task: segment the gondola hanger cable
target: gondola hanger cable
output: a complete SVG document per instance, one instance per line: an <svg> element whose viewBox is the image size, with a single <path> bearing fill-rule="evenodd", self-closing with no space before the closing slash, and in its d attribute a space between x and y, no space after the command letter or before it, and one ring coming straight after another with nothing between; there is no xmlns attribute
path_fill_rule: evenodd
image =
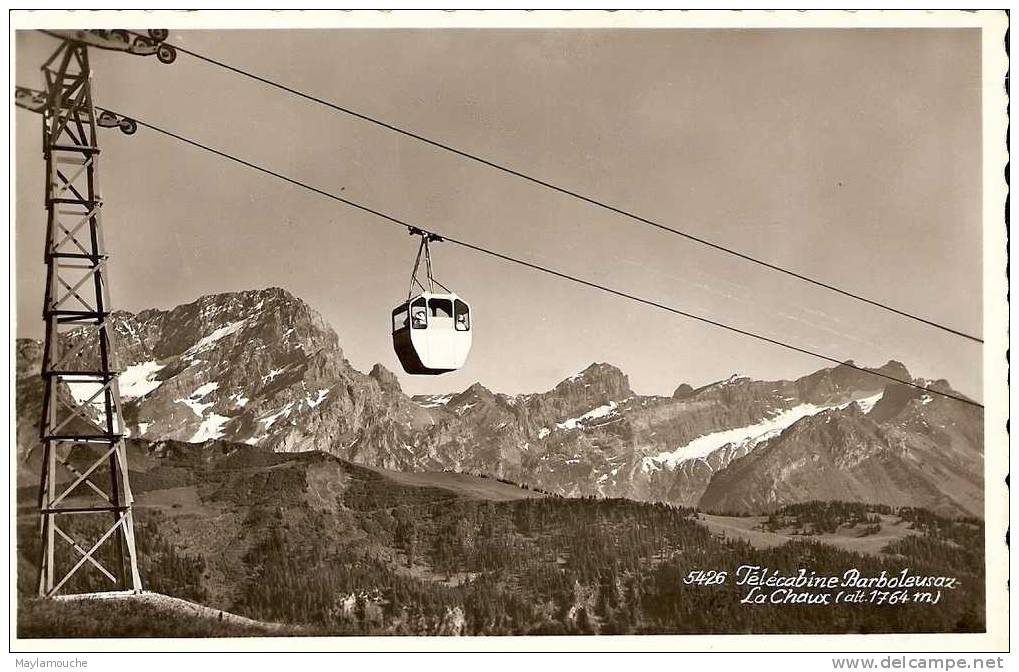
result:
<svg viewBox="0 0 1019 672"><path fill-rule="evenodd" d="M415 284L425 292L433 292L436 284L447 292L452 292L434 277L429 245L433 242L442 242L444 238L433 233L427 232L416 227L410 226L408 232L411 236L417 235L421 238L411 275L410 285L408 291L408 301L412 296ZM424 258L427 287L418 279L418 273L422 259Z"/></svg>
<svg viewBox="0 0 1019 672"><path fill-rule="evenodd" d="M404 227L410 234L440 237L444 241L495 258L563 279L622 298L720 328L724 330L818 359L921 390L927 393L954 400L978 408L984 408L983 404L959 395L953 394L856 365L850 361L844 361L817 351L795 345L671 306L521 259L415 225L371 207L319 188L184 136L131 116L137 125L241 165L271 176L293 185L369 214L392 224ZM111 110L97 106L96 110L117 114Z"/></svg>
<svg viewBox="0 0 1019 672"><path fill-rule="evenodd" d="M886 311L980 344L984 342L981 338L911 312L897 308L877 299L873 299L764 260L752 255L639 215L582 193L533 176L492 160L417 133L369 115L321 98L181 46L173 45L176 51L218 67L323 106L340 113L356 118L502 172L633 220L740 259ZM143 37L141 33L130 33Z"/></svg>

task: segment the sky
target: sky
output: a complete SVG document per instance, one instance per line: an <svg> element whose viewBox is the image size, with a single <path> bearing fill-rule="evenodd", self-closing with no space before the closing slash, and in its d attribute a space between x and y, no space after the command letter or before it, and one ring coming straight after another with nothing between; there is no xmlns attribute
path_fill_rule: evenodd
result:
<svg viewBox="0 0 1019 672"><path fill-rule="evenodd" d="M980 34L975 30L354 30L172 31L169 41L712 241L973 334L982 334ZM437 279L472 303L475 330L471 358L459 372L433 377L405 376L392 350L388 316L405 297L417 242L397 226L146 130L127 137L112 129L101 134L100 178L113 304L119 309L171 308L205 294L280 286L318 310L337 332L346 357L365 372L377 361L396 372L408 394L456 392L477 381L506 394L541 391L596 361L621 367L638 394L670 394L680 384L702 385L737 373L763 379L797 378L827 363L446 244L432 249ZM181 54L171 66L152 59L92 49L95 99L99 104L221 149L414 224L744 329L867 366L899 359L917 376L947 379L962 393L981 399L981 346L764 269L303 100ZM40 338L45 218L39 116L19 109L15 118L17 335ZM57 42L37 32L16 34L16 83L42 89L40 66Z"/></svg>

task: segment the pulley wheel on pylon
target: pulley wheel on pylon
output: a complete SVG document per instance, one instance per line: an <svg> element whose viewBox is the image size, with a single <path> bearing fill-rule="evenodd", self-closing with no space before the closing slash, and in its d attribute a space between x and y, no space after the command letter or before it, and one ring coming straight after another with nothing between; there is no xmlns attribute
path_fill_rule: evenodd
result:
<svg viewBox="0 0 1019 672"><path fill-rule="evenodd" d="M118 124L118 118L114 113L104 110L98 116L97 122L100 126L107 127L111 127Z"/></svg>
<svg viewBox="0 0 1019 672"><path fill-rule="evenodd" d="M147 31L150 38L157 43L165 41L169 35L169 31L165 29L150 29Z"/></svg>
<svg viewBox="0 0 1019 672"><path fill-rule="evenodd" d="M156 52L158 60L162 63L167 64L173 63L175 61L177 54L176 50L171 46L164 43L161 43L158 47Z"/></svg>
<svg viewBox="0 0 1019 672"><path fill-rule="evenodd" d="M131 135L135 133L137 129L137 123L133 120L125 117L120 120L118 125L121 131L126 135Z"/></svg>

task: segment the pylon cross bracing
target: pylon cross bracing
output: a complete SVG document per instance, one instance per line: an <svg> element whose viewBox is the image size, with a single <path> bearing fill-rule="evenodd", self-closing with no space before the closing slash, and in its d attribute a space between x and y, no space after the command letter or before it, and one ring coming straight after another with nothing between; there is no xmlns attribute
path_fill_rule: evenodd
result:
<svg viewBox="0 0 1019 672"><path fill-rule="evenodd" d="M102 202L98 182L99 145L87 45L69 40L62 43L43 66L47 99L43 114L42 135L46 174L47 231L45 247L46 281L43 316L46 325L41 368L44 390L40 430L43 452L39 498L41 537L38 591L43 598L66 592L142 591L136 552L131 488L129 482L125 436L110 308L108 262L102 231Z"/></svg>

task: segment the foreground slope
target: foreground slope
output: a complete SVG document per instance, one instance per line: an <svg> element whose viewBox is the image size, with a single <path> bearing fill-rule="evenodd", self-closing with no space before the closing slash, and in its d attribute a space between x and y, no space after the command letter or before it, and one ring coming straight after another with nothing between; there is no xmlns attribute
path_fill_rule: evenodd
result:
<svg viewBox="0 0 1019 672"><path fill-rule="evenodd" d="M23 598L18 601L17 616L18 636L23 639L60 637L65 638L210 637L274 636L303 634L299 628L277 624L261 622L178 598L156 593L146 592L141 594L84 596L67 599L45 600Z"/></svg>
<svg viewBox="0 0 1019 672"><path fill-rule="evenodd" d="M145 588L259 621L300 627L302 634L461 634L960 631L982 628L983 568L981 522L952 523L935 517L911 517L917 533L885 552L864 555L801 539L765 549L714 535L691 510L626 500L568 499L461 474L404 475L365 467L322 453L279 454L265 448L215 441L204 443L131 441L130 446L138 547ZM852 566L869 575L909 571L957 576L965 589L946 593L940 603L890 611L863 605L821 610L801 605L741 607L742 590L735 585L689 586L684 580L693 570L714 569L731 572L744 563L791 572L808 566L818 573L840 574ZM81 636L80 615L33 617L30 603L38 545L32 493L26 490L18 501L18 597L29 611L22 625L35 636ZM105 579L89 567L67 589L86 592L103 589ZM84 540L101 533L86 520L72 520L65 531ZM156 615L147 610L129 621L140 626L139 635L163 633L162 622L140 627ZM828 523L832 513L816 514L809 509L797 513Z"/></svg>

